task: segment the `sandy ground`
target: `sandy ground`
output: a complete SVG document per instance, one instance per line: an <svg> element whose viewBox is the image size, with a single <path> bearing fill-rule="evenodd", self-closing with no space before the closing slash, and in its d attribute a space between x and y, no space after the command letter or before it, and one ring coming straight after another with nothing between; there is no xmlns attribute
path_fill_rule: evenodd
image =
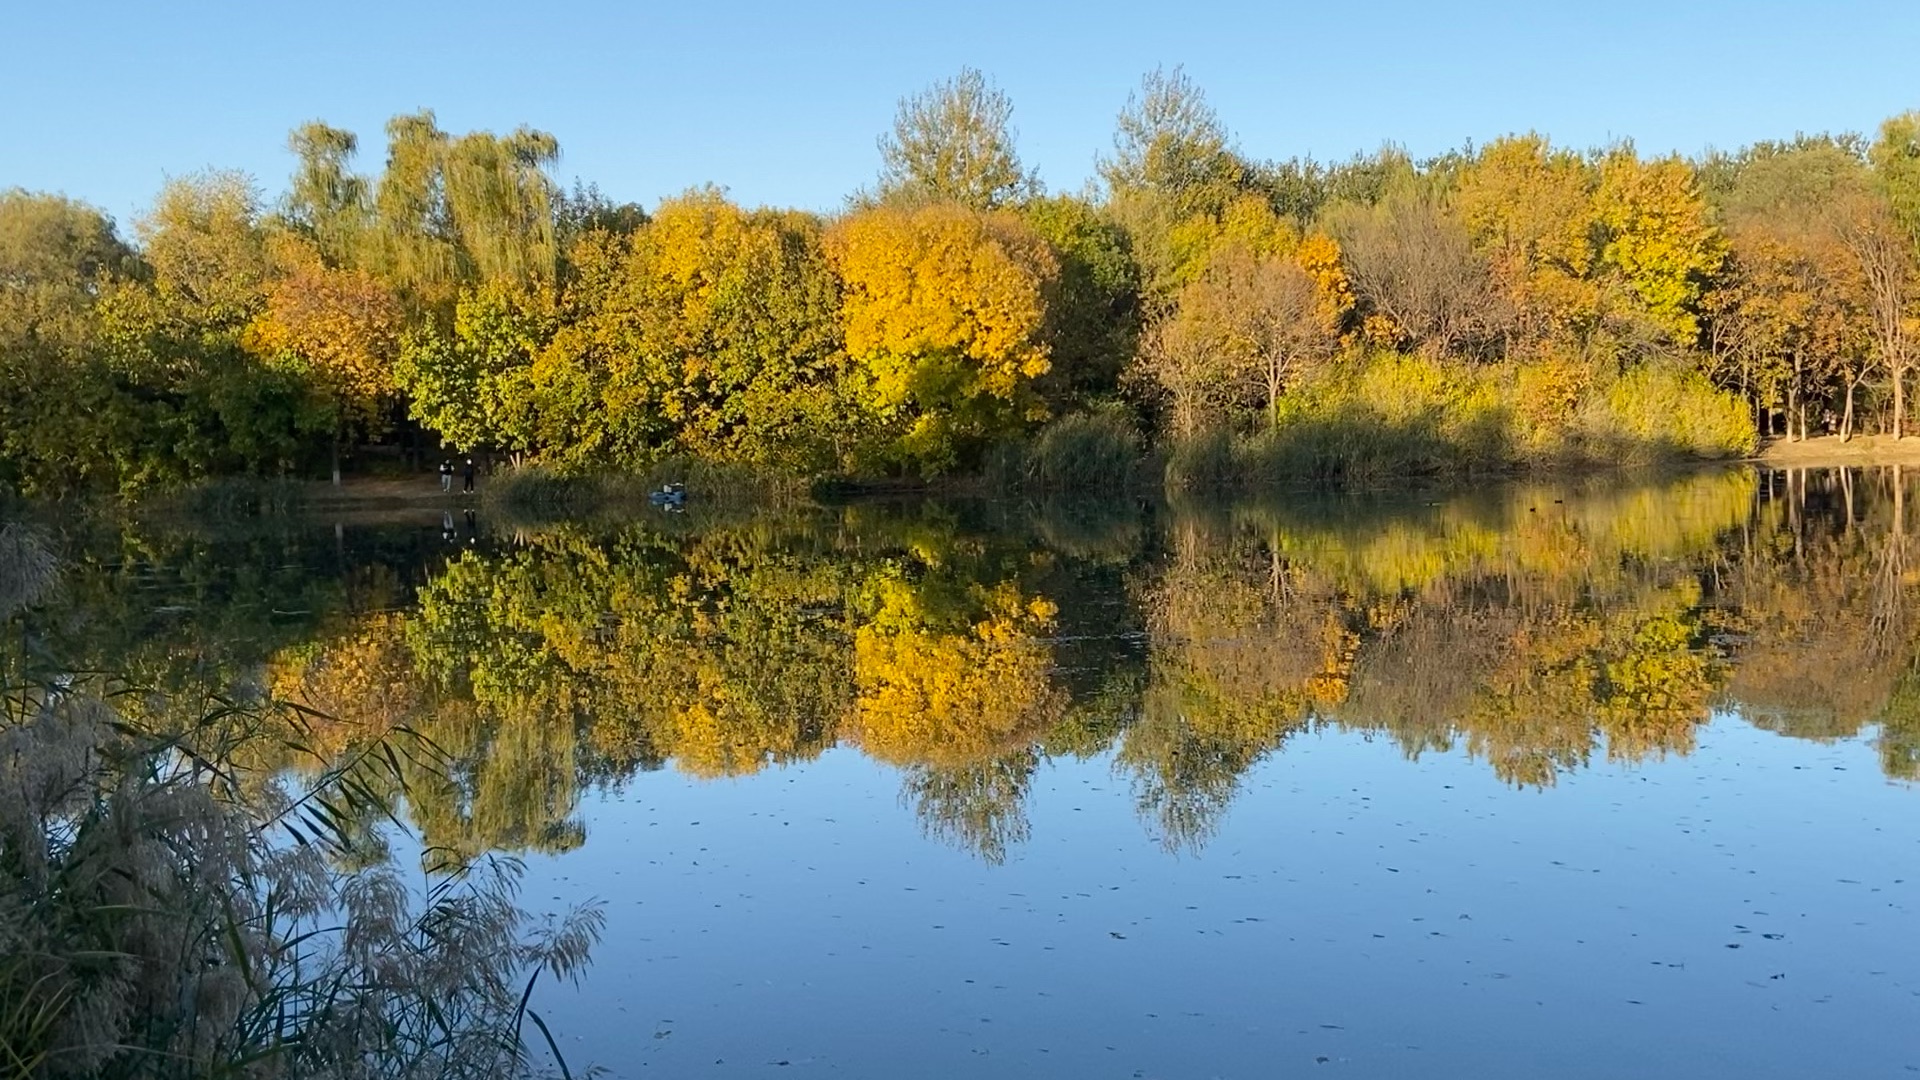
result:
<svg viewBox="0 0 1920 1080"><path fill-rule="evenodd" d="M1822 436L1792 443L1780 437L1766 441L1755 458L1760 462L1783 467L1817 467L1894 465L1920 465L1920 436L1909 436L1897 441L1888 435L1858 437L1845 441L1836 436Z"/></svg>

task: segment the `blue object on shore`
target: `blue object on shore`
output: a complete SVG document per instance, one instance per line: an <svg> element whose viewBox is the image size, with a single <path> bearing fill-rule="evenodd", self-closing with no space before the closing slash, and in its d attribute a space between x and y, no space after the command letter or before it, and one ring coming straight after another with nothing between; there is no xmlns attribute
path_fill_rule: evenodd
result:
<svg viewBox="0 0 1920 1080"><path fill-rule="evenodd" d="M649 498L651 504L672 511L683 510L686 494L683 484L676 482L665 485L663 489L650 493Z"/></svg>

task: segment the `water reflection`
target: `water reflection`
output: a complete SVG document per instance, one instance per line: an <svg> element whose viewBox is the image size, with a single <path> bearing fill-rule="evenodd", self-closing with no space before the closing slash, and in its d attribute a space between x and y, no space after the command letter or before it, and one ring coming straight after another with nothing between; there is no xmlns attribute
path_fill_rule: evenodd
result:
<svg viewBox="0 0 1920 1080"><path fill-rule="evenodd" d="M1393 740L1408 756L1461 747L1510 784L1547 788L1571 769L1692 752L1697 729L1718 709L1791 737L1832 740L1879 724L1882 768L1895 779L1920 776L1920 712L1907 477L1895 471L1762 473L1739 470L1653 482L1510 485L1450 496L1277 496L1227 505L861 505L715 520L525 524L501 531L447 521L354 530L340 547L295 528L228 537L148 524L69 538L80 553L64 623L42 629L177 692L162 708L238 687L296 702L324 717L309 736L323 753L343 754L401 726L431 739L454 767L412 779L406 806L428 843L460 851L564 851L583 843L582 791L666 766L700 777L743 776L846 745L902 770L902 803L934 836L999 861L1031 837L1025 804L1032 777L1049 757L1107 755L1133 789L1145 827L1171 849L1204 845L1254 762L1324 725Z"/></svg>

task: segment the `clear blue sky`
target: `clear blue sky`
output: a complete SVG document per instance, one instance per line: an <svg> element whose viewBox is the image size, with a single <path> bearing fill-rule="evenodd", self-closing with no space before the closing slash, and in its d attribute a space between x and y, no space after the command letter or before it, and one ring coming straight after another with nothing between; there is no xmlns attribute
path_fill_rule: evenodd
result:
<svg viewBox="0 0 1920 1080"><path fill-rule="evenodd" d="M741 201L829 209L877 171L876 142L900 96L972 64L1013 96L1023 155L1054 190L1079 188L1110 141L1113 117L1145 69L1184 63L1251 156L1340 158L1393 139L1418 155L1529 128L1579 148L1630 137L1645 150L1693 152L1812 130L1869 130L1887 115L1920 106L1920 1L1687 3L1683 0L1472 4L1390 0L1368 3L1054 3L1002 0L934 6L900 2L487 3L47 3L22 2L6 13L0 47L0 185L68 192L129 221L167 176L213 165L245 169L277 196L291 167L284 136L298 122L318 118L361 134L363 169L379 168L385 118L426 105L450 131L532 125L555 133L564 149L559 178L596 180L610 196L649 204L694 184L722 183Z"/></svg>

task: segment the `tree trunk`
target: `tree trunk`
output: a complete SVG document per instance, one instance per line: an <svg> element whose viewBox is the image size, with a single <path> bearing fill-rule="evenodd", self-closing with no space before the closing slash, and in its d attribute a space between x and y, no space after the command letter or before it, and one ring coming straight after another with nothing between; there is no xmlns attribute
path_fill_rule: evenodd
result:
<svg viewBox="0 0 1920 1080"><path fill-rule="evenodd" d="M331 448L331 476L333 486L337 488L341 486L341 437L336 431Z"/></svg>
<svg viewBox="0 0 1920 1080"><path fill-rule="evenodd" d="M1849 380L1846 386L1840 434L1843 442L1851 441L1853 427L1855 403L1855 383Z"/></svg>
<svg viewBox="0 0 1920 1080"><path fill-rule="evenodd" d="M1893 413L1893 438L1897 441L1904 437L1904 397L1905 369L1895 369L1893 373L1894 406Z"/></svg>
<svg viewBox="0 0 1920 1080"><path fill-rule="evenodd" d="M1787 430L1787 440L1790 442L1803 441L1807 436L1801 386L1802 376L1799 358L1796 354L1793 367L1793 377L1789 384L1786 408ZM1795 430L1796 419L1800 425L1797 436Z"/></svg>

